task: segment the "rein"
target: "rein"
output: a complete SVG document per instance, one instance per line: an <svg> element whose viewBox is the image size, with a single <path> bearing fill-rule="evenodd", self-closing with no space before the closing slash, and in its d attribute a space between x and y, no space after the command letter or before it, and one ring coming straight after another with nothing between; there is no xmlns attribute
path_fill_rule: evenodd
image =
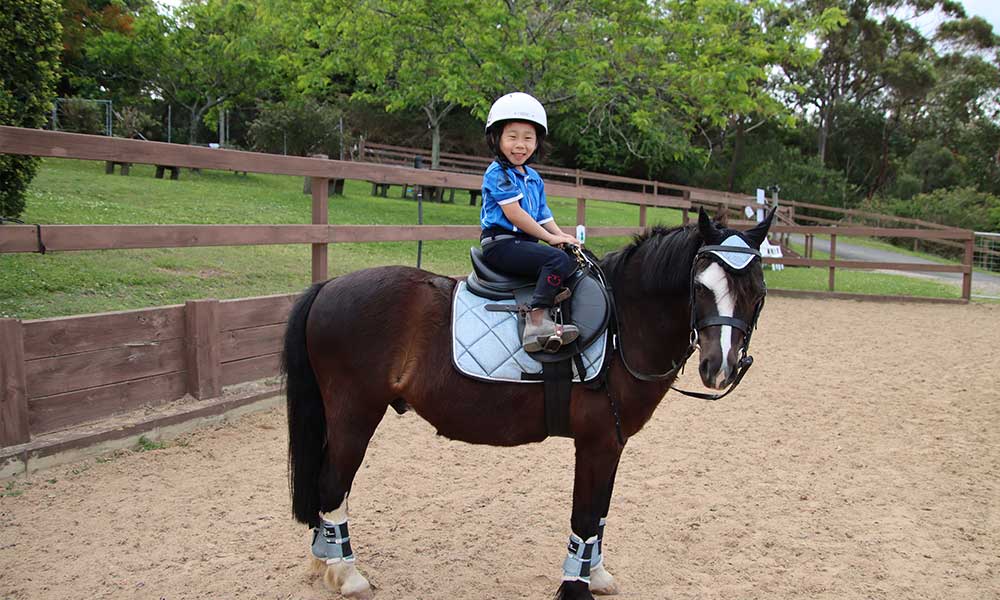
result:
<svg viewBox="0 0 1000 600"><path fill-rule="evenodd" d="M689 345L679 363L673 363L672 368L664 373L645 374L633 369L626 359L623 341L621 337L620 319L611 286L600 267L587 259L608 291L611 299L614 322L614 333L612 337L612 347L618 349L623 365L632 376L640 381L651 382L663 381L675 376L682 372L687 361L698 347L698 330L703 327L729 325L744 332L744 339L740 351L740 359L737 365L737 374L728 388L722 393L709 393L686 391L671 385L670 388L687 396L707 400L718 400L733 392L754 362L748 351L751 337L764 303L764 298L757 303L751 323L747 323L741 319L716 315L698 320L694 299L694 270L699 256L713 252L720 252L750 254L757 258L761 256L759 250L740 247L713 245L707 245L700 247L691 266L690 291L689 303L691 308Z"/></svg>

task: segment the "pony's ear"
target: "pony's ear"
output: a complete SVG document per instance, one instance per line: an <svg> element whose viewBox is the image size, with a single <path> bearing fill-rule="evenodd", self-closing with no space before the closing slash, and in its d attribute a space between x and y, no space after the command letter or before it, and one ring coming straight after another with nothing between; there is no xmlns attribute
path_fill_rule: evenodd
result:
<svg viewBox="0 0 1000 600"><path fill-rule="evenodd" d="M777 206L769 212L763 220L751 229L746 231L744 234L752 247L759 248L766 238L776 212Z"/></svg>
<svg viewBox="0 0 1000 600"><path fill-rule="evenodd" d="M703 240L708 244L714 244L718 242L720 237L719 232L715 225L712 221L703 207L699 207L698 228Z"/></svg>

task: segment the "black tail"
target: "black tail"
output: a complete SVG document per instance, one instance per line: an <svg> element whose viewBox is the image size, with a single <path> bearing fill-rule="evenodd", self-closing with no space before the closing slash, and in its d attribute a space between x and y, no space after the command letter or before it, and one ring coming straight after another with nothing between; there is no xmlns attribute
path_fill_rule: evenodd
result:
<svg viewBox="0 0 1000 600"><path fill-rule="evenodd" d="M288 436L289 486L291 495L293 514L296 520L314 526L318 526L320 503L318 483L326 437L326 428L322 396L308 356L306 344L306 323L312 304L325 283L316 283L303 293L292 308L285 333L281 370L286 376Z"/></svg>
<svg viewBox="0 0 1000 600"><path fill-rule="evenodd" d="M589 585L580 581L563 581L557 591L553 600L594 600L594 597L589 590Z"/></svg>

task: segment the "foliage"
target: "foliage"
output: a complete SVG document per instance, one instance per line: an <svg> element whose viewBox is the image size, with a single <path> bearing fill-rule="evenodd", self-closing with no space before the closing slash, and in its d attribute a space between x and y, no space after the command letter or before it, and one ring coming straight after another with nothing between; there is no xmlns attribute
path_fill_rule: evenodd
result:
<svg viewBox="0 0 1000 600"><path fill-rule="evenodd" d="M941 188L946 188L958 185L964 178L963 170L952 152L936 140L921 140L907 159L906 166L907 172L917 178L921 182L920 191L927 192Z"/></svg>
<svg viewBox="0 0 1000 600"><path fill-rule="evenodd" d="M0 14L0 88L0 125L36 128L44 124L48 115L59 71L58 59L60 48L59 6L54 0L8 0ZM0 159L0 217L17 218L24 209L24 193L36 172L37 160L29 157L1 154Z"/></svg>
<svg viewBox="0 0 1000 600"><path fill-rule="evenodd" d="M106 134L105 106L83 98L67 98L58 101L57 112L57 123L53 126L61 131L89 134Z"/></svg>
<svg viewBox="0 0 1000 600"><path fill-rule="evenodd" d="M774 185L780 186L779 198L843 207L851 203L848 183L842 172L823 166L816 157L804 157L796 151L785 150L762 163L742 178L741 190L748 194L753 194L756 188L764 188Z"/></svg>
<svg viewBox="0 0 1000 600"><path fill-rule="evenodd" d="M62 0L62 10L60 21L62 28L62 76L58 85L58 94L62 97L76 96L110 98L117 102L135 98L141 93L137 84L123 85L123 79L111 74L89 55L87 47L92 41L108 32L115 32L127 35L131 32L136 14L141 10L154 10L152 0Z"/></svg>
<svg viewBox="0 0 1000 600"><path fill-rule="evenodd" d="M249 102L269 83L270 66L265 54L267 46L259 42L261 33L256 4L245 0L203 0L184 3L175 13L161 14L153 8L141 9L130 32L108 32L92 41L88 46L89 54L127 80L138 81L151 92L183 106L190 112L188 143L197 143L197 127L213 109L230 103Z"/></svg>
<svg viewBox="0 0 1000 600"><path fill-rule="evenodd" d="M915 218L957 227L982 231L1000 231L1000 198L991 194L980 192L969 186L950 189L940 189L924 194L919 194L908 200L890 199L870 202L866 207L873 210L910 218Z"/></svg>
<svg viewBox="0 0 1000 600"><path fill-rule="evenodd" d="M139 437L136 446L136 452L146 452L167 448L167 443L162 441L155 441L150 439L143 435Z"/></svg>
<svg viewBox="0 0 1000 600"><path fill-rule="evenodd" d="M156 123L152 116L151 116L138 107L130 106L115 112L114 133L117 137L132 138L139 138L146 139L146 135Z"/></svg>
<svg viewBox="0 0 1000 600"><path fill-rule="evenodd" d="M269 153L305 156L312 154L324 154L331 158L339 158L342 139L339 131L340 123L343 113L339 108L309 99L300 99L266 104L260 107L259 115L250 128L249 136L255 150Z"/></svg>

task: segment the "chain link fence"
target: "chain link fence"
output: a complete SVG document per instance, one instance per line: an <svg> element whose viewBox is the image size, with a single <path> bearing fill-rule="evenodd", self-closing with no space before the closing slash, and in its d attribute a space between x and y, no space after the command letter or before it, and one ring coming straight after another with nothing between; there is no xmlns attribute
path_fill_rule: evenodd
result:
<svg viewBox="0 0 1000 600"><path fill-rule="evenodd" d="M1000 272L1000 233L984 232L975 232L975 237L973 265L975 267L995 272Z"/></svg>

